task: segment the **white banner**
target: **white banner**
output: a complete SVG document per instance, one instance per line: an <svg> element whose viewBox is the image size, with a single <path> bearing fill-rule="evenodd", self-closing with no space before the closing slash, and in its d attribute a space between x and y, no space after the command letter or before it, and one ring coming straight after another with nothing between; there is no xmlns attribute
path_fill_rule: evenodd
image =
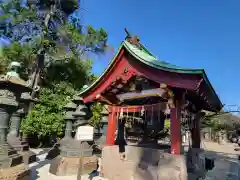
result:
<svg viewBox="0 0 240 180"><path fill-rule="evenodd" d="M84 141L82 140L88 141L92 141L93 139L94 131L94 127L87 125L85 126L79 126L77 129L75 137L77 140L81 140Z"/></svg>

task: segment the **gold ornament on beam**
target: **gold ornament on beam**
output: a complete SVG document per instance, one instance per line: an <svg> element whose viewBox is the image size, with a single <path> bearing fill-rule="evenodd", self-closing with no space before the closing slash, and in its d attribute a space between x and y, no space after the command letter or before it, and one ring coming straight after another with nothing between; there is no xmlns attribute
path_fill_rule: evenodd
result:
<svg viewBox="0 0 240 180"><path fill-rule="evenodd" d="M161 83L160 86L160 88L166 90L167 94L169 98L173 98L174 97L174 93L172 91L167 85L168 84Z"/></svg>

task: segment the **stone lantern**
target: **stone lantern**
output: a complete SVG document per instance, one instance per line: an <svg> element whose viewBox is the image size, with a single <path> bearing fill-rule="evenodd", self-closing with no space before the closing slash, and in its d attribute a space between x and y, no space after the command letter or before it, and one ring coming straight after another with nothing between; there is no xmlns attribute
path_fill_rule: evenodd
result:
<svg viewBox="0 0 240 180"><path fill-rule="evenodd" d="M16 112L12 114L11 121L10 131L9 132L7 138L8 143L16 150L17 150L19 154L23 156L23 160L25 164L28 164L36 161L36 154L33 152L29 150L29 146L27 141L26 138L21 139L21 138L19 134L21 122L23 117L27 114L28 110L28 107L29 103L33 101L29 93L27 92L25 92L21 94L19 107L17 111Z"/></svg>
<svg viewBox="0 0 240 180"><path fill-rule="evenodd" d="M75 157L78 153L78 148L76 148L76 144L73 138L72 139L73 123L75 120L75 119L72 114L75 110L77 106L75 103L71 102L69 102L64 108L66 111L64 118L64 119L66 123L65 130L65 134L63 138L63 139L60 140L60 155L56 157L56 158L52 160L49 171L50 171L50 173L57 175L68 175L70 170L70 174L71 172L71 166L69 170L66 166L70 165L70 164L78 162L78 160L76 160L72 162L72 157ZM62 169L66 168L65 169L65 170Z"/></svg>
<svg viewBox="0 0 240 180"><path fill-rule="evenodd" d="M76 104L72 102L71 102L66 105L67 112L65 116L66 124L65 134L64 138L60 141L60 155L55 158L51 163L49 171L53 174L60 176L71 175L77 175L80 170L81 174L84 172L89 173L96 169L97 167L97 158L92 156L92 148L87 142L78 140L76 138L72 138L73 122L79 121L80 123L81 124L87 122L85 118L87 114L87 108L82 104L78 105L77 109ZM87 166L83 165L87 164Z"/></svg>
<svg viewBox="0 0 240 180"><path fill-rule="evenodd" d="M94 128L90 126L88 126L88 109L84 103L81 97L79 97L78 103L78 106L76 110L73 114L73 115L75 118L76 119L75 124L76 129L75 140L80 141L81 145L80 154L82 156L88 156L88 157L92 156L93 151L91 145L87 143L89 142L93 142L93 130ZM75 101L76 103L76 100ZM83 132L84 131L86 132Z"/></svg>
<svg viewBox="0 0 240 180"><path fill-rule="evenodd" d="M72 100L77 106L76 110L73 114L73 115L75 118L76 119L74 125L74 131L77 132L78 127L84 125L88 123L87 117L88 115L88 108L84 105L83 100L82 98L76 95L75 95ZM76 132L75 134L75 139L76 137Z"/></svg>
<svg viewBox="0 0 240 180"><path fill-rule="evenodd" d="M78 105L75 112L74 111L73 115L75 118L76 119L75 123L76 131L78 127L81 126L88 124L88 114L89 112L87 106L83 103L83 99L82 98L78 96L74 96L73 102L74 102Z"/></svg>
<svg viewBox="0 0 240 180"><path fill-rule="evenodd" d="M19 176L25 176L23 177L29 176L29 171L27 167L22 163L22 156L18 154L16 150L12 146L8 144L7 139L7 130L9 126L9 121L12 115L16 114L21 115L21 110L18 111L18 108L21 95L22 92L28 92L32 89L26 85L28 84L18 76L14 76L14 73L11 74L11 70L7 75L1 75L0 78L0 149L1 153L0 160L0 169L4 168L3 173L0 173L0 179L5 178L11 176L11 178ZM14 134L17 134L16 130L11 132ZM12 172L9 174L7 173Z"/></svg>
<svg viewBox="0 0 240 180"><path fill-rule="evenodd" d="M98 142L96 142L99 147L102 148L106 143L106 136L108 124L108 115L109 117L108 107L109 106L105 105L104 104L103 109L101 113L102 117L100 122L101 126L101 137L96 141Z"/></svg>
<svg viewBox="0 0 240 180"><path fill-rule="evenodd" d="M65 130L65 134L64 138L60 140L60 144L61 154L63 156L67 156L71 154L72 152L72 144L74 143L73 140L72 136L73 126L73 121L75 121L75 119L72 114L75 110L77 106L75 103L71 102L70 102L64 107L66 111L64 118L64 119L66 122Z"/></svg>

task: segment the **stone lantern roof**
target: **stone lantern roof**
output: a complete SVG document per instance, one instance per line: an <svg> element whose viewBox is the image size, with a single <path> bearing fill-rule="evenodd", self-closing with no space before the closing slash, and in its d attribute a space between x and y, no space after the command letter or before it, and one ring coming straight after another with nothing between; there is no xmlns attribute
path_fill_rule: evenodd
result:
<svg viewBox="0 0 240 180"><path fill-rule="evenodd" d="M28 82L18 77L7 75L0 75L0 87L10 86L11 88L11 86L15 88L20 88L19 90L23 92L29 92L33 89L28 85Z"/></svg>

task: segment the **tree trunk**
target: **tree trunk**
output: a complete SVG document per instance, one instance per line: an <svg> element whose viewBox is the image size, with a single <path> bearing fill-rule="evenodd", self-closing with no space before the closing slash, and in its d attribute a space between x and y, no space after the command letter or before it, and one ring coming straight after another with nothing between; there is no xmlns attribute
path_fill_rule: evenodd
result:
<svg viewBox="0 0 240 180"><path fill-rule="evenodd" d="M31 95L32 99L34 99L36 95L36 93L39 89L38 85L39 85L40 80L40 76L42 69L44 65L44 62L45 50L40 50L39 54L37 56L36 63L34 71L32 75L32 83L31 81L32 90ZM29 105L29 112L31 111L34 105L34 102L31 102Z"/></svg>

